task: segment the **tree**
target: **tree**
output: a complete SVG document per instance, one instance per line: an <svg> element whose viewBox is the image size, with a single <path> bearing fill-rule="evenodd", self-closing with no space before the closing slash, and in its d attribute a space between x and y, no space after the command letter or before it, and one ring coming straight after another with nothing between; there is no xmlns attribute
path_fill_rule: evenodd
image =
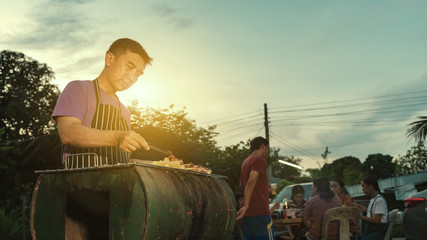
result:
<svg viewBox="0 0 427 240"><path fill-rule="evenodd" d="M285 179L289 181L293 181L298 177L301 175L301 170L291 166L285 165L277 161L271 164L272 170L274 176L278 178ZM303 159L292 156L280 156L273 151L272 152L271 156L278 160L280 159L285 161L291 163L298 165L299 165Z"/></svg>
<svg viewBox="0 0 427 240"><path fill-rule="evenodd" d="M362 165L362 169L365 174L370 174L374 175L379 179L383 179L392 177L395 175L395 171L396 165L393 161L393 157L389 155L385 155L378 153L376 154L372 154L368 155L368 156Z"/></svg>
<svg viewBox="0 0 427 240"><path fill-rule="evenodd" d="M409 127L407 131L407 136L410 137L414 138L416 141L417 142L424 142L427 135L427 117L425 116L419 116L418 118L421 120L415 121L409 124Z"/></svg>
<svg viewBox="0 0 427 240"><path fill-rule="evenodd" d="M363 178L364 174L360 169L354 169L348 168L343 171L343 180L346 185L353 185L360 184L361 179Z"/></svg>
<svg viewBox="0 0 427 240"><path fill-rule="evenodd" d="M53 130L54 127L50 120L50 116L56 103L59 93L57 86L50 83L54 76L53 71L45 64L39 62L19 52L5 50L0 52L0 87L1 91L0 100L0 114L1 118L0 127L5 130L1 140L21 140L45 134Z"/></svg>
<svg viewBox="0 0 427 240"><path fill-rule="evenodd" d="M217 154L218 159L212 160L209 165L214 173L222 175L229 177L228 178L227 182L232 190L235 192L241 192L240 185L240 174L241 166L243 162L251 153L249 143L239 142L237 144L225 147L225 148L218 151Z"/></svg>
<svg viewBox="0 0 427 240"><path fill-rule="evenodd" d="M408 152L404 155L399 155L396 159L396 174L399 175L405 175L414 173L424 171L427 169L427 150L425 145L423 141L421 141L415 146L411 147L411 149L407 151Z"/></svg>
<svg viewBox="0 0 427 240"><path fill-rule="evenodd" d="M138 102L135 100L129 108L131 115L131 123L132 129L144 136L149 143L153 144L158 144L158 146L172 151L177 157L182 158L186 162L191 162L207 166L212 162L218 159L219 148L216 145L215 137L218 133L214 132L216 126L211 126L206 129L196 125L194 120L188 118L185 108L180 110L175 110L173 104L167 108L156 109L152 108L142 108L138 107ZM141 156L146 153L142 151L138 151L134 154Z"/></svg>
<svg viewBox="0 0 427 240"><path fill-rule="evenodd" d="M310 175L310 179L314 179L319 177L322 176L323 176L321 170L322 169L318 169L310 168L306 170L309 174Z"/></svg>
<svg viewBox="0 0 427 240"><path fill-rule="evenodd" d="M344 174L346 170L353 170L361 172L362 166L362 165L359 159L355 157L351 156L347 156L335 160L331 163L329 164L325 164L321 169L321 171L322 175L327 177L330 179L336 178L340 178L344 180ZM347 181L345 183L348 185Z"/></svg>

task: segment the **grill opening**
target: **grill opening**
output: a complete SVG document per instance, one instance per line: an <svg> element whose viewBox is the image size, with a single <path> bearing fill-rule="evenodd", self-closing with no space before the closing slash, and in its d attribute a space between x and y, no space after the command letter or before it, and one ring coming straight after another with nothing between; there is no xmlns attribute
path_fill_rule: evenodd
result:
<svg viewBox="0 0 427 240"><path fill-rule="evenodd" d="M109 191L102 191L80 190L81 191L68 192L66 198L65 233L65 239L85 239L98 240L109 239L109 216L110 200Z"/></svg>

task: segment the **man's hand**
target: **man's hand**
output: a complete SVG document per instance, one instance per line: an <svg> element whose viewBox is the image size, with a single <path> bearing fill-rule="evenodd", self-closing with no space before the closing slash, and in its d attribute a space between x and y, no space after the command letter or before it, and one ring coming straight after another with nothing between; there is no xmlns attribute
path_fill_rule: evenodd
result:
<svg viewBox="0 0 427 240"><path fill-rule="evenodd" d="M363 213L367 212L367 208L355 202L353 202L353 206L354 206L360 209L362 213L363 211Z"/></svg>
<svg viewBox="0 0 427 240"><path fill-rule="evenodd" d="M239 220L243 218L244 217L247 210L247 209L246 207L242 207L237 213L237 217L236 220Z"/></svg>
<svg viewBox="0 0 427 240"><path fill-rule="evenodd" d="M140 135L134 131L123 131L119 136L118 140L118 144L123 151L126 152L132 152L137 150L138 149L143 148L148 151L150 148L148 144L144 138Z"/></svg>
<svg viewBox="0 0 427 240"><path fill-rule="evenodd" d="M280 202L276 202L272 207L271 210L273 211L277 209L279 209L280 205Z"/></svg>
<svg viewBox="0 0 427 240"><path fill-rule="evenodd" d="M141 148L143 148L148 151L150 148L143 137L134 131L105 130L102 130L88 127L83 125L80 119L73 117L57 117L57 126L60 138L62 143L80 147L90 148L94 147L119 146L124 152L131 152Z"/></svg>

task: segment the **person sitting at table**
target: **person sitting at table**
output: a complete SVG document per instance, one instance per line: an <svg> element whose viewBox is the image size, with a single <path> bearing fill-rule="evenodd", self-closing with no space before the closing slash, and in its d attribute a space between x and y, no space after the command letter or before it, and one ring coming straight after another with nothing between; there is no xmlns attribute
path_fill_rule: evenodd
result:
<svg viewBox="0 0 427 240"><path fill-rule="evenodd" d="M304 218L304 214L305 202L304 196L305 192L303 187L300 185L295 185L292 189L292 194L291 198L288 202L288 204L289 208L296 212L299 212L298 218ZM298 226L289 226L288 224L287 228L289 233L289 236L281 236L282 239L297 239L301 236L303 236L306 231L306 229Z"/></svg>
<svg viewBox="0 0 427 240"><path fill-rule="evenodd" d="M340 201L342 206L353 206L353 201L351 197L345 187L345 185L342 179L340 178L334 178L330 183L330 185L331 191L335 193L338 197ZM359 233L359 228L356 220L351 219L353 220L350 220L350 231L353 236L357 233Z"/></svg>
<svg viewBox="0 0 427 240"><path fill-rule="evenodd" d="M324 213L329 209L342 206L341 205L338 198L330 189L329 180L325 177L319 177L314 180L312 187L312 191L313 197L306 202L304 217L305 225L309 229L305 236L309 240L320 240L321 237L322 221ZM328 229L328 240L339 240L339 231L337 222L334 221L329 224Z"/></svg>
<svg viewBox="0 0 427 240"><path fill-rule="evenodd" d="M330 187L331 191L335 193L338 197L342 206L351 206L353 205L353 201L345 187L343 180L340 178L334 178L330 183Z"/></svg>

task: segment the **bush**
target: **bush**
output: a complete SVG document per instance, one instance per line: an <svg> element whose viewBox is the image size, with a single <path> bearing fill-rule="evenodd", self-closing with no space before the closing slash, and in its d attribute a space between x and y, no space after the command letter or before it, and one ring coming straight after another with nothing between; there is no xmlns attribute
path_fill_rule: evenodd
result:
<svg viewBox="0 0 427 240"><path fill-rule="evenodd" d="M0 239L10 239L8 240L21 239L22 237L22 223L23 225L22 217L19 217L15 216L15 211L13 210L8 214L4 208L0 208Z"/></svg>

